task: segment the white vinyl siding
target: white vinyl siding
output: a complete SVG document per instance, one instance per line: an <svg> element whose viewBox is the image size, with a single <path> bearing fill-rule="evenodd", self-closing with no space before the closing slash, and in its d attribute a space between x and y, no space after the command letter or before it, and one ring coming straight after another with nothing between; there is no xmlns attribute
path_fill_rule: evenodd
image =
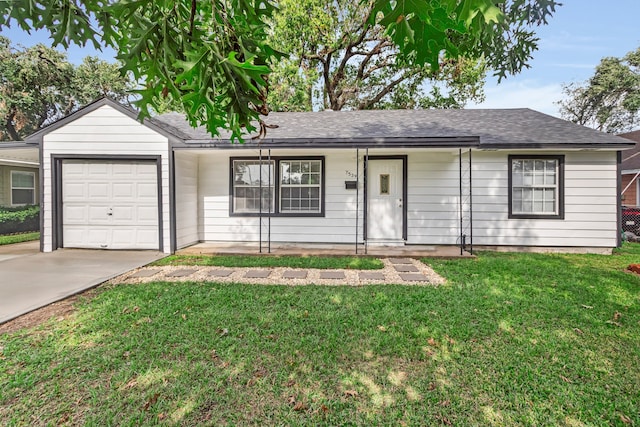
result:
<svg viewBox="0 0 640 427"><path fill-rule="evenodd" d="M508 200L508 155L512 153L506 151L474 152L472 166L473 196L473 245L509 246L614 247L617 241L616 198L616 152L544 152L544 154L565 155L565 219L554 221L546 219L510 219ZM459 245L460 226L459 207L460 198L459 165L457 151L405 150L370 150L370 155L408 155L407 244L446 245ZM272 156L325 156L325 217L272 217L271 222L271 238L273 242L314 243L353 243L356 235L356 190L345 190L345 181L356 181L356 161L355 150L327 150L272 150ZM204 241L258 241L259 217L235 217L229 215L229 172L220 165L229 164L230 156L237 156L237 151L199 151L199 175L200 199L199 238ZM358 241L362 242L363 202L363 150L360 150L359 181ZM247 156L253 156L259 153L247 149Z"/></svg>
<svg viewBox="0 0 640 427"><path fill-rule="evenodd" d="M352 243L355 238L356 210L356 190L345 190L345 180L355 180L346 173L356 173L356 163L355 150L277 150L277 156L288 158L280 161L286 161L313 156L324 156L325 171L324 216L306 217L304 213L286 213L294 216L275 216L271 218L271 240L277 242ZM220 166L230 164L230 157L240 157L238 150L197 151L200 155L199 176L200 198L200 240L207 241L258 242L260 220L258 216L243 216L230 214L229 180L231 175L227 167ZM258 150L242 150L241 156L258 157ZM360 210L359 225L362 230L362 207L363 193L361 182L360 194ZM266 234L266 224L263 228L263 238ZM358 238L362 240L361 230ZM359 173L362 174L362 162ZM271 156L275 156L274 149Z"/></svg>
<svg viewBox="0 0 640 427"><path fill-rule="evenodd" d="M52 155L63 156L89 156L93 158L114 158L130 156L161 156L162 194L158 196L162 199L162 219L163 239L161 246L166 254L170 252L169 152L168 138L109 106L102 106L45 135L42 146L42 170L44 174L44 202L42 215L44 224L42 235L45 252L53 250L52 209L54 205L52 194Z"/></svg>
<svg viewBox="0 0 640 427"><path fill-rule="evenodd" d="M616 153L599 151L587 152L545 152L544 154L565 155L564 180L564 219L555 221L543 218L524 219L508 218L508 164L507 153L499 152L473 152L473 245L588 247L615 247L617 243L617 174Z"/></svg>
<svg viewBox="0 0 640 427"><path fill-rule="evenodd" d="M177 248L183 248L199 241L198 230L198 218L199 214L198 207L198 159L197 155L182 151L175 152L175 186L176 190L175 199L176 228L177 240Z"/></svg>

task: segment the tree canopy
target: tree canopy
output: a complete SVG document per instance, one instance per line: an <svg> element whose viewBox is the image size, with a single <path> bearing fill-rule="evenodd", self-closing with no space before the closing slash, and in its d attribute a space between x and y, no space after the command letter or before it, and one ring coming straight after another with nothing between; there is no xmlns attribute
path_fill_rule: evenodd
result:
<svg viewBox="0 0 640 427"><path fill-rule="evenodd" d="M167 96L182 104L192 126L204 125L213 136L221 129L229 129L234 137L256 130L252 122L259 121L262 135L266 129L259 116L268 113L267 103L269 66L270 61L287 53L279 53L267 43L268 25L277 4L276 0L56 0L32 0L23 2L0 1L3 19L0 28L15 23L25 30L44 29L50 32L54 43L67 47L70 43L112 46L117 51L125 72L132 72L135 78L145 82L144 87L135 91L140 95L136 105L141 109L141 119L150 114L148 109ZM441 63L462 56L474 61L483 58L491 69L501 78L527 67L532 54L537 49L536 26L545 24L560 3L553 0L358 0L364 4L373 3L368 23L380 25L400 53L400 58L408 64L438 69Z"/></svg>
<svg viewBox="0 0 640 427"><path fill-rule="evenodd" d="M482 101L485 72L484 60L471 60L461 57L443 61L436 70L429 65L416 65L405 59L380 24L369 22L374 3L360 3L347 0L280 0L273 21L268 41L279 51L289 52L288 56L277 60L269 77L269 108L276 111L309 111L315 108L338 110L347 109L435 108L460 108L470 99L478 102Z"/></svg>
<svg viewBox="0 0 640 427"><path fill-rule="evenodd" d="M21 48L13 47L7 38L0 36L0 123L0 140L20 140L47 124L72 112L101 96L108 96L119 101L126 101L133 86L131 82L120 74L119 66L93 57L87 57L80 65L75 66L68 62L65 54L40 44L29 48Z"/></svg>
<svg viewBox="0 0 640 427"><path fill-rule="evenodd" d="M621 58L613 57L603 58L595 70L594 75L584 82L564 85L563 92L566 98L558 102L562 117L575 123L587 126L610 133L619 133L632 130L640 124L640 47Z"/></svg>

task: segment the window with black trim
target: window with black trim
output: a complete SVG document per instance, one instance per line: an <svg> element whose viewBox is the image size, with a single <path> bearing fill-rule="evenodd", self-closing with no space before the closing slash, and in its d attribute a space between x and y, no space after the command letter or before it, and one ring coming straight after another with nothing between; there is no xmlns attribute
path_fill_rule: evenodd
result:
<svg viewBox="0 0 640 427"><path fill-rule="evenodd" d="M551 156L547 155L531 156L524 156L510 155L509 160L509 218L539 218L562 219L564 215L564 190L563 186L564 156Z"/></svg>
<svg viewBox="0 0 640 427"><path fill-rule="evenodd" d="M11 205L30 205L35 204L35 172L11 171Z"/></svg>
<svg viewBox="0 0 640 427"><path fill-rule="evenodd" d="M273 212L274 200L274 193L273 195L275 173L273 161L243 160L233 160L233 212L240 213Z"/></svg>
<svg viewBox="0 0 640 427"><path fill-rule="evenodd" d="M270 213L276 216L324 216L324 157L272 157L270 161L251 158L237 158L231 159L232 187L231 214L235 215L248 216Z"/></svg>

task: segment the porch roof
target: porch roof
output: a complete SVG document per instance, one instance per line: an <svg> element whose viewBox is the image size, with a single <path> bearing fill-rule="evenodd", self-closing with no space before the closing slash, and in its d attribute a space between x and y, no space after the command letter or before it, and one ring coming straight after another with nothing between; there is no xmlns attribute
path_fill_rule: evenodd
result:
<svg viewBox="0 0 640 427"><path fill-rule="evenodd" d="M37 145L29 144L21 141L19 142L0 142L0 165L8 165L29 167L33 167L35 168L39 166L39 149Z"/></svg>
<svg viewBox="0 0 640 427"><path fill-rule="evenodd" d="M230 135L224 133L213 139L203 127L192 129L183 114L169 113L153 118L154 122L168 131L181 135L184 142L180 147L217 148L254 148L260 145L265 148L325 148L376 147L476 147L482 149L555 149L627 149L633 147L633 142L525 108L521 109L401 110L334 111L270 113L265 120L267 124L278 126L273 129L268 129L266 138L258 142L247 137L244 144L230 144Z"/></svg>

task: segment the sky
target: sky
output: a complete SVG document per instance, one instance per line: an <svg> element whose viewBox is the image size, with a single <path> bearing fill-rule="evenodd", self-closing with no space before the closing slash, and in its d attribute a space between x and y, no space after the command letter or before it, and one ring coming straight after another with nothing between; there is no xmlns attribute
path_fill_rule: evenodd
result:
<svg viewBox="0 0 640 427"><path fill-rule="evenodd" d="M485 86L486 100L480 104L469 104L468 108L529 108L559 117L557 102L562 99L562 84L584 81L592 75L601 58L609 56L621 57L640 46L640 0L560 0L563 5L557 9L549 24L538 29L539 43L539 50L534 53L530 68L498 84L495 78L489 77ZM29 46L39 43L50 44L45 33L33 33L29 35L16 29L3 29L1 34L11 39L14 44ZM68 59L74 63L80 63L86 55L97 55L111 62L115 56L115 51L108 49L100 53L89 47L81 48L74 46L67 51Z"/></svg>

